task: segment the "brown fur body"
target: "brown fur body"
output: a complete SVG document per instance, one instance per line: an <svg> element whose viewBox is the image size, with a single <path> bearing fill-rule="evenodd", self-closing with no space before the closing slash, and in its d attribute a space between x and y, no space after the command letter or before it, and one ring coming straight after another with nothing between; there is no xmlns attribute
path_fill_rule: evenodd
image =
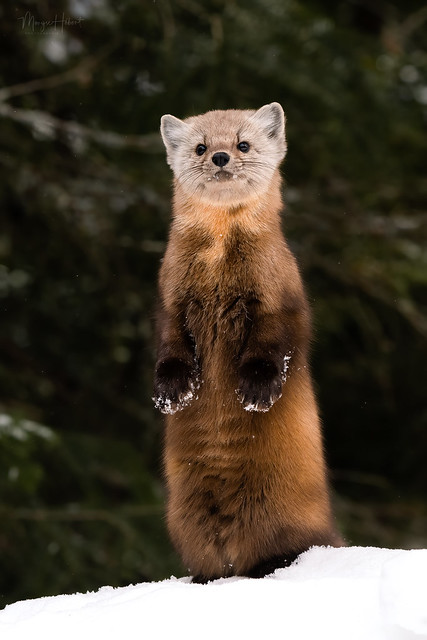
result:
<svg viewBox="0 0 427 640"><path fill-rule="evenodd" d="M236 205L212 203L182 189L179 180L175 180L174 219L159 279L158 358L154 388L158 405L166 414L165 468L168 490L167 520L170 534L186 566L200 581L231 575L262 575L293 560L297 554L316 544L341 544L332 524L318 415L307 359L310 336L309 312L296 262L280 230L280 175L276 167L264 192Z"/></svg>

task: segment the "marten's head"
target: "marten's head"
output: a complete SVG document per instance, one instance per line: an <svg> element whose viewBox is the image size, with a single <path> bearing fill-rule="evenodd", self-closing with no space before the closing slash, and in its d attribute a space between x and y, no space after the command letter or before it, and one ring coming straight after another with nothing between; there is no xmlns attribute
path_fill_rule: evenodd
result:
<svg viewBox="0 0 427 640"><path fill-rule="evenodd" d="M167 150L167 158L177 180L186 194L211 204L238 204L260 196L268 190L272 177L286 153L285 118L281 104L274 102L255 111L249 110L218 110L181 120L171 115L164 115L161 120L161 134Z"/></svg>

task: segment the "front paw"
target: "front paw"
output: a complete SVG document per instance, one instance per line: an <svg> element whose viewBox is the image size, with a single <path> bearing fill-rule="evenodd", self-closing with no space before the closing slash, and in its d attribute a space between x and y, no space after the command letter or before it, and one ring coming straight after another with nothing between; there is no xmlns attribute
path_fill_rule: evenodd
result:
<svg viewBox="0 0 427 640"><path fill-rule="evenodd" d="M170 358L158 364L155 375L154 388L154 399L155 407L165 414L173 414L178 411L183 409L191 403L194 398L197 398L197 390L199 386L197 373L195 369L183 361L178 358Z"/></svg>
<svg viewBox="0 0 427 640"><path fill-rule="evenodd" d="M241 366L239 370L239 385L236 391L239 400L246 411L257 412L267 412L272 406L282 395L282 378L281 373L278 368L273 362L259 358L250 360Z"/></svg>

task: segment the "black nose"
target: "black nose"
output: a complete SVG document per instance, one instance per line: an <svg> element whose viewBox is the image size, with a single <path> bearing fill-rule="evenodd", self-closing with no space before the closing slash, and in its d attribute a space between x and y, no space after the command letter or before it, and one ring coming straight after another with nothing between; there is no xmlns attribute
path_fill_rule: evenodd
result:
<svg viewBox="0 0 427 640"><path fill-rule="evenodd" d="M212 157L212 161L216 166L221 167L225 166L229 161L230 157L227 153L223 152L216 152Z"/></svg>

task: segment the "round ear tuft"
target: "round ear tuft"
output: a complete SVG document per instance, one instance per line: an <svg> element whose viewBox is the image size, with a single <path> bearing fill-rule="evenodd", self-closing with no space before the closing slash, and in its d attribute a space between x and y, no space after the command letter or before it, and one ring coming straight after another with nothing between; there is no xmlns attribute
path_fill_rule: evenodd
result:
<svg viewBox="0 0 427 640"><path fill-rule="evenodd" d="M177 149L183 140L188 126L186 123L172 115L168 114L162 116L160 130L163 141L167 149Z"/></svg>
<svg viewBox="0 0 427 640"><path fill-rule="evenodd" d="M258 122L267 133L269 138L279 138L284 136L285 128L285 115L282 107L278 102L273 102L258 109L252 117L252 119Z"/></svg>

